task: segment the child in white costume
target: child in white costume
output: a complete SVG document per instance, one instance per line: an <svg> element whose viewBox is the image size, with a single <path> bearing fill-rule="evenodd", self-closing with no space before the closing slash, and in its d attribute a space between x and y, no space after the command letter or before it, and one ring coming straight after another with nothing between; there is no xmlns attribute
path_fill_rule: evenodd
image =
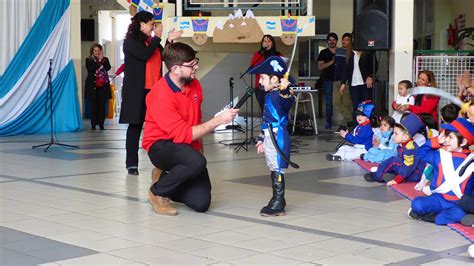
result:
<svg viewBox="0 0 474 266"><path fill-rule="evenodd" d="M398 94L395 99L392 105L394 112L392 116L395 120L396 123L400 123L402 116L405 112L397 110L399 105L404 105L408 104L410 105L414 105L414 98L409 92L410 88L412 88L412 83L407 80L403 80L399 82L398 87Z"/></svg>

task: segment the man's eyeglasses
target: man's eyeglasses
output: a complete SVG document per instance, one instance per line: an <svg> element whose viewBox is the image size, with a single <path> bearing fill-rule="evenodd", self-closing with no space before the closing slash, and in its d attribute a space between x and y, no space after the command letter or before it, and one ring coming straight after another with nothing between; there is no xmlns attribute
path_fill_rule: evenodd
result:
<svg viewBox="0 0 474 266"><path fill-rule="evenodd" d="M198 65L199 61L199 58L195 58L191 64L189 65L180 64L179 66L189 67L190 68L194 68Z"/></svg>

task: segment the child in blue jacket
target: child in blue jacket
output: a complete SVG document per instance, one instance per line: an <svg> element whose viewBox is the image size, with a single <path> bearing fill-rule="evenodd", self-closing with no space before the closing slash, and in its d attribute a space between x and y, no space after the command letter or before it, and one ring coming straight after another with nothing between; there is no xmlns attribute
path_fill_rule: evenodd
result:
<svg viewBox="0 0 474 266"><path fill-rule="evenodd" d="M414 142L412 137L418 132L425 127L425 126L421 119L413 112L403 118L400 124L395 124L394 131L394 143L402 145L398 150L398 156L392 157L382 162L377 168L376 172L371 172L364 175L364 179L369 182L387 182L387 186L389 186L407 181L414 182L418 182L421 178L426 164L418 154L418 145Z"/></svg>
<svg viewBox="0 0 474 266"><path fill-rule="evenodd" d="M375 107L370 100L359 103L356 111L355 111L358 124L354 129L352 135L346 130L340 130L339 135L355 146L348 145L344 145L338 149L337 153L331 154L327 153L326 158L329 161L351 161L360 158L361 154L365 154L372 147L373 133L371 123L371 119L373 111Z"/></svg>

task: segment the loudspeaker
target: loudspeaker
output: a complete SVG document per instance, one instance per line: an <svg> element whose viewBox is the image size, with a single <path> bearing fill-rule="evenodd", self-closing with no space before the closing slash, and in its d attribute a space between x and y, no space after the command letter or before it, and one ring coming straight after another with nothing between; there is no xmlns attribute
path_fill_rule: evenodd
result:
<svg viewBox="0 0 474 266"><path fill-rule="evenodd" d="M81 41L95 41L95 23L94 19L81 19Z"/></svg>
<svg viewBox="0 0 474 266"><path fill-rule="evenodd" d="M354 0L354 14L353 18L354 32L353 49L361 51L368 50L376 51L377 50L389 50L390 48L391 9L392 0Z"/></svg>

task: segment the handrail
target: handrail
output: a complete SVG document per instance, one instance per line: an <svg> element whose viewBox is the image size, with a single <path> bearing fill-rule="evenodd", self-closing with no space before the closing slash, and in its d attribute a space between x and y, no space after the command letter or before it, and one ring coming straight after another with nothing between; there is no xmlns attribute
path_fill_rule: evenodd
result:
<svg viewBox="0 0 474 266"><path fill-rule="evenodd" d="M474 50L415 50L414 49L413 54L466 54L473 53L474 55Z"/></svg>

